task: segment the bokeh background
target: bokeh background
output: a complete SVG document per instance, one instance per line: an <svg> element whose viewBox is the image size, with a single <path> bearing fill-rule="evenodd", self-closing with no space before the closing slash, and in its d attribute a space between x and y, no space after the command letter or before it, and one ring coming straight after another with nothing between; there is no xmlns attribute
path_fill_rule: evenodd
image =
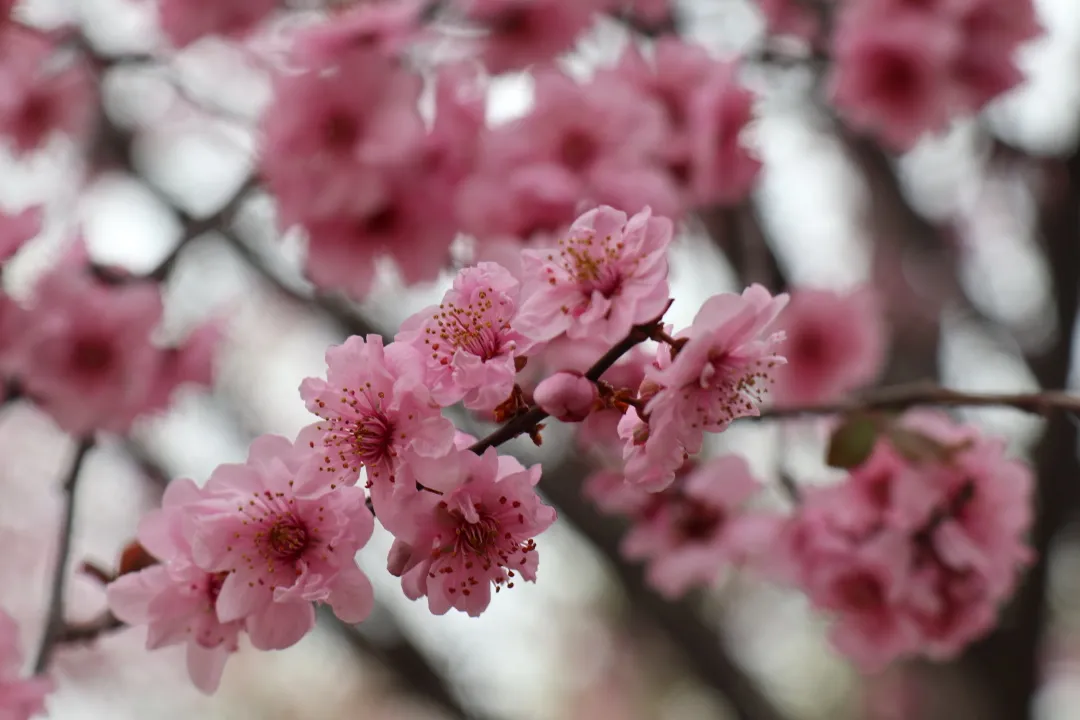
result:
<svg viewBox="0 0 1080 720"><path fill-rule="evenodd" d="M1075 427L1066 417L1048 423L1007 410L964 413L1034 463L1040 479L1040 509L1033 542L1042 555L996 633L950 664L900 663L876 678L862 678L825 642L824 625L800 596L737 573L680 603L664 603L643 583L641 569L618 556L619 522L599 514L579 493L586 467L561 430L548 430L542 450L518 440L508 450L543 463L560 520L542 539L540 580L500 594L483 617L431 616L425 604L409 602L384 567L390 537L380 530L360 556L380 603L372 619L353 629L325 616L316 632L287 652L259 653L247 648L229 662L219 694L203 698L186 679L182 647L146 653L144 629L125 630L58 653L50 716L57 720L288 719L642 720L646 719L1073 720L1080 717L1080 487ZM1023 53L1030 81L983 113L896 159L845 129L821 101L812 68L748 63L748 81L762 95L751 139L766 164L762 183L749 204L702 212L683 227L672 257L673 323L683 326L706 297L759 280L774 289L809 287L843 289L870 282L886 301L891 337L886 383L931 379L959 389L1009 391L1077 386L1075 328L1080 270L1080 5L1073 0L1039 0L1048 34ZM441 296L453 271L432 285L404 288L389 267L364 304L317 294L300 276L301 238L276 233L270 198L257 196L185 248L167 287L167 332L179 334L213 314L227 314L229 329L213 391L185 393L168 415L141 422L131 438L106 440L92 454L80 489L72 567L87 559L109 568L171 476L203 481L218 463L242 461L250 438L265 431L291 435L310 420L296 392L302 377L322 374L324 349L351 334L376 331L391 338L401 320ZM149 0L44 0L26 3L25 16L44 25L77 19L102 58L116 58L103 83L112 166L89 193L79 192L80 151L59 139L29 162L0 157L0 203L12 207L43 200L50 211L47 232L4 272L11 293L23 293L80 227L95 260L147 272L166 256L192 222L215 212L251 174L256 146L254 124L270 95L266 72L232 46L207 40L164 63L123 62L160 45ZM18 404L3 408L0 431L0 603L22 623L24 647L34 648L44 612L61 506L59 479L74 444L36 410ZM834 478L822 461L825 430L816 420L783 424L738 423L709 449L739 451L773 490L762 502L783 506L781 473L807 484ZM718 55L756 52L764 24L752 3L735 0L689 0L678 5L686 33ZM613 20L599 25L568 61L582 73L615 58L628 37ZM489 92L489 122L504 122L529 108L529 77L502 77ZM95 617L105 606L101 584L79 574L68 589L74 619Z"/></svg>

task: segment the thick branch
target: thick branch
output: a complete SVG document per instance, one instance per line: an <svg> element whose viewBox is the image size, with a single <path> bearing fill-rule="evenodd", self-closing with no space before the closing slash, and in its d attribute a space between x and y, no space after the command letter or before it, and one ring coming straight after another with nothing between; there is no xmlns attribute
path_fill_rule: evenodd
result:
<svg viewBox="0 0 1080 720"><path fill-rule="evenodd" d="M64 612L64 597L66 590L66 569L70 555L76 506L76 494L77 484L84 461L94 443L92 439L84 439L79 442L63 485L64 499L64 512L59 534L59 543L51 582L50 595L45 627L34 665L35 674L43 672L49 663L53 652L65 629Z"/></svg>

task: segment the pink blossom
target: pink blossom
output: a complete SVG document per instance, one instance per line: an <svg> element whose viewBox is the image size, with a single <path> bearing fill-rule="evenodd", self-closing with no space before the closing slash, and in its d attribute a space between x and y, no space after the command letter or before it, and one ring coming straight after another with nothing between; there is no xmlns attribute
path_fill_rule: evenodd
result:
<svg viewBox="0 0 1080 720"><path fill-rule="evenodd" d="M391 572L402 577L403 590L412 600L427 595L430 611L440 615L453 608L477 617L490 605L491 589L512 588L517 577L535 582L539 555L533 538L554 524L555 510L541 502L534 488L540 477L539 464L527 470L511 457L499 457L493 447L480 456L462 449L442 459L409 465L416 473L416 480L434 492L421 491L413 495L399 526L393 530L397 538L388 565Z"/></svg>
<svg viewBox="0 0 1080 720"><path fill-rule="evenodd" d="M596 384L581 374L563 371L555 374L542 381L533 392L533 398L537 405L550 415L563 422L580 422L586 418L596 406L599 396Z"/></svg>
<svg viewBox="0 0 1080 720"><path fill-rule="evenodd" d="M80 142L91 131L96 111L95 84L87 64L80 57L56 67L55 45L41 33L13 24L0 27L0 132L17 156L41 149L54 133L62 133Z"/></svg>
<svg viewBox="0 0 1080 720"><path fill-rule="evenodd" d="M1043 34L1044 30L1040 23L1032 0L970 0L959 5L965 10L958 19L964 39L964 48L953 66L954 79L959 85L959 104L961 109L968 112L978 112L991 100L1020 84L1025 78L1016 63L1016 51L1020 45Z"/></svg>
<svg viewBox="0 0 1080 720"><path fill-rule="evenodd" d="M591 25L594 14L603 5L603 0L585 0L578 2L564 2L560 0L458 0L466 19L487 31L481 42L481 58L488 70L495 74L523 68L532 64L550 62L559 54L573 46L577 38Z"/></svg>
<svg viewBox="0 0 1080 720"><path fill-rule="evenodd" d="M779 402L793 404L808 403L834 399L845 392L865 385L875 380L882 368L886 340L884 322L876 296L868 286L845 294L813 289L796 290L792 294L790 303L778 319L778 325L784 329L787 338L783 347L787 363L781 372L777 373L774 391Z"/></svg>
<svg viewBox="0 0 1080 720"><path fill-rule="evenodd" d="M573 219L579 202L580 182L576 175L565 168L552 164L533 164L498 172L480 173L470 176L458 190L457 209L463 230L472 234L482 241L497 240L501 238L518 238L525 240L541 235L549 236L563 231ZM514 252L520 251L520 243L514 242Z"/></svg>
<svg viewBox="0 0 1080 720"><path fill-rule="evenodd" d="M649 492L658 492L670 486L675 479L676 473L688 459L690 452L680 436L678 425L670 423L664 424L648 422L641 419L636 409L629 408L618 424L618 433L623 442L624 473L627 481ZM700 439L697 445L700 450Z"/></svg>
<svg viewBox="0 0 1080 720"><path fill-rule="evenodd" d="M209 381L210 344L196 334L190 344L171 349L157 347L152 340L163 312L160 289L156 283L135 282L112 286L95 281L72 256L39 280L28 308L18 311L9 324L13 336L7 371L15 376L24 393L52 416L59 426L74 435L86 435L96 430L124 433L138 416L165 409L178 384Z"/></svg>
<svg viewBox="0 0 1080 720"><path fill-rule="evenodd" d="M4 720L27 720L45 711L45 698L53 689L53 683L48 677L38 676L27 678L20 677L23 661L23 657L19 639L19 630L15 621L0 608L0 717Z"/></svg>
<svg viewBox="0 0 1080 720"><path fill-rule="evenodd" d="M414 346L425 365L427 385L435 402L442 406L448 406L464 398L466 407L479 410L491 410L505 400L513 390L518 362L532 344L513 328L519 293L519 283L506 269L494 263L481 263L461 271L439 305L426 308L403 322L396 340Z"/></svg>
<svg viewBox="0 0 1080 720"><path fill-rule="evenodd" d="M354 51L375 48L380 52L391 56L399 53L421 34L420 16L423 4L415 0L392 0L388 2L359 3L335 13L325 22L303 29L297 33L292 50L301 64L313 67L332 66L340 59Z"/></svg>
<svg viewBox="0 0 1080 720"><path fill-rule="evenodd" d="M442 416L438 406L431 402L424 380L424 364L418 350L404 343L392 343L384 348L381 336L369 335L366 339L354 336L341 345L329 348L326 353L327 379L306 378L300 386L300 393L310 411L322 419L314 428L314 445L324 456L324 469L347 480L355 481L361 468L366 468L369 486L393 483L395 474L408 454L413 453L429 457L440 457L450 449L454 435L454 425Z"/></svg>
<svg viewBox="0 0 1080 720"><path fill-rule="evenodd" d="M212 0L159 0L159 22L164 35L175 48L181 49L206 36L213 35L238 39L243 38L274 12L278 6L276 0L229 0L224 2Z"/></svg>
<svg viewBox="0 0 1080 720"><path fill-rule="evenodd" d="M758 415L758 405L772 382L774 371L786 361L775 352L784 338L783 331L771 332L774 321L789 299L787 295L771 296L765 288L755 283L740 295L726 293L711 297L700 309L691 326L675 337L686 342L673 356L672 361L647 369L647 379L662 387L647 403L650 431L676 435L691 455L701 448L702 432L722 432L735 418Z"/></svg>
<svg viewBox="0 0 1080 720"><path fill-rule="evenodd" d="M516 324L522 332L536 340L550 340L564 333L571 339L586 338L613 344L625 337L634 325L656 319L668 302L667 249L672 239L672 224L669 219L653 216L648 208L628 220L626 214L605 205L586 213L576 220L557 250L523 250L523 266L526 282L523 292L525 299Z"/></svg>
<svg viewBox="0 0 1080 720"><path fill-rule="evenodd" d="M622 472L604 469L596 471L587 478L583 485L582 491L584 496L595 504L603 513L619 515L634 515L645 510L658 496L647 491L639 486L628 482Z"/></svg>
<svg viewBox="0 0 1080 720"><path fill-rule="evenodd" d="M777 35L789 35L809 40L818 35L820 23L813 9L798 0L756 0L757 5L766 20L767 28L770 33Z"/></svg>
<svg viewBox="0 0 1080 720"><path fill-rule="evenodd" d="M40 233L43 221L43 207L34 205L15 214L10 214L0 211L0 262L5 262L15 255L22 246Z"/></svg>
<svg viewBox="0 0 1080 720"><path fill-rule="evenodd" d="M186 642L187 668L192 681L203 692L209 694L216 691L225 664L230 654L237 651L239 634L243 627L242 621L219 622L215 607L226 574L203 570L196 565L192 554L190 524L186 523L186 507L203 499L203 493L191 480L179 479L168 484L160 510L147 514L140 522L138 536L140 544L161 563L134 573L123 575L107 587L107 595L111 612L127 625L148 625L147 650Z"/></svg>
<svg viewBox="0 0 1080 720"><path fill-rule="evenodd" d="M322 458L310 452L301 439L295 444L281 437L265 435L253 441L246 464L219 466L206 483L208 498L192 506L193 552L196 563L208 572L226 573L215 606L221 622L244 620L254 646L261 649L281 649L295 644L313 627L315 619L312 602L328 603L343 622L359 623L373 608L373 592L367 577L355 564L354 555L370 538L374 525L362 488L332 484L319 470Z"/></svg>

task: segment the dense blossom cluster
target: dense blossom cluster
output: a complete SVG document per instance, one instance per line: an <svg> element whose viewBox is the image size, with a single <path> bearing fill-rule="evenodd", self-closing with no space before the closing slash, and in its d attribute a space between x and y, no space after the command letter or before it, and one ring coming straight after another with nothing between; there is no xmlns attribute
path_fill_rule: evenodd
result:
<svg viewBox="0 0 1080 720"><path fill-rule="evenodd" d="M677 19L667 0L385 0L329 10L327 20L286 27L289 50L271 64L272 99L259 121L259 180L274 199L278 225L305 235L304 272L317 288L364 300L387 260L407 285L436 279L451 264L459 269L441 301L404 320L394 338L353 336L326 350L326 376L303 379L298 392L312 419L293 439L267 434L253 441L246 462L219 466L203 484L177 479L137 529L143 564L124 568L107 586L109 609L122 624L147 626L147 648L186 645L188 673L199 690L213 692L243 636L261 651L290 648L314 628L317 606L326 605L345 623L363 622L374 608L374 589L356 559L379 526L394 538L385 563L408 599L425 598L431 612L481 615L497 593L538 578L540 538L557 516L541 497L542 468L500 453L499 445L522 435L540 445L547 418L577 424L574 442L606 463L581 488L602 510L630 520L621 553L646 565L647 582L669 600L714 583L730 566L751 567L796 587L833 620L834 644L868 671L904 655L947 657L988 630L1032 555L1024 537L1031 520L1032 472L975 429L927 412L875 417L873 451L839 483L804 490L786 513L769 504L745 457L708 457L706 439L767 408L831 401L877 380L888 344L880 306L868 287L843 294L805 287L776 295L761 284L707 298L686 328L670 325L669 253L688 212L745 202L763 168L750 136L759 107L737 57L716 58L704 47L669 33ZM0 293L0 373L6 400L26 399L86 445L99 433L126 434L139 418L167 409L179 385L210 386L221 326L203 323L178 344L162 343L162 273L139 276L93 265L79 240L21 299ZM849 0L834 3L758 0L770 34L800 38L814 57L831 59L829 97L844 120L901 151L1019 83L1016 50L1039 32L1031 0ZM42 150L56 134L82 144L104 115L96 103L99 61L71 29L46 34L11 20L12 1L0 2L0 137L17 159ZM177 52L210 36L243 44L287 11L271 0L158 0L160 29ZM657 37L628 43L616 59L583 79L556 62L606 14ZM24 720L41 709L48 679L20 679L14 624L0 611L0 717ZM533 104L520 116L497 125L487 122L486 92L493 74L529 69ZM0 210L0 262L6 262L43 230L45 207ZM454 426L461 409L502 426L477 439Z"/></svg>

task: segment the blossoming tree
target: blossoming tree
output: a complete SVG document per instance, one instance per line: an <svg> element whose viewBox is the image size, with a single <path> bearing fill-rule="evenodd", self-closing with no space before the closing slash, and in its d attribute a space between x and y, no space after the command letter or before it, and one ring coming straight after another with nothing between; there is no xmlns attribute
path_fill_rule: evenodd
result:
<svg viewBox="0 0 1080 720"><path fill-rule="evenodd" d="M967 120L1023 81L1017 51L1044 31L1030 0L757 0L768 30L762 41L730 56L689 38L685 9L665 0L370 0L301 13L267 0L159 0L153 5L160 42L146 55L104 52L76 21L43 28L20 3L0 3L0 135L14 161L27 162L62 141L78 151L77 189L89 191L112 166L136 173L135 134L107 112L103 81L127 65L170 66L203 42L228 43L266 76L270 93L258 122L256 167L218 211L202 218L180 210L183 232L166 259L147 273L99 262L74 227L57 259L23 291L0 295L0 362L6 403L31 404L74 440L45 621L31 667L23 668L14 621L0 611L0 718L25 720L46 709L56 648L142 627L148 650L183 644L192 684L213 695L233 653L290 649L314 628L321 605L349 626L369 619L377 599L358 562L377 527L393 537L384 566L406 596L438 614L480 616L520 582L543 583L545 534L556 523L583 524L549 480L564 465L522 462L511 449L547 441L558 423L573 427L570 455L590 459L572 494L625 528L620 540L598 544L645 581L637 592L702 677L726 694L740 718L774 720L784 715L717 646L703 649L694 634L706 627L684 600L734 568L802 594L826 622L834 649L868 676L902 660L972 658L1001 700L986 717L1028 717L1050 541L1075 510L1075 440L1067 425L1080 400L1066 391L1080 267L1080 171L1074 158L1052 179L1041 220L1061 335L1054 349L1032 361L1041 392L971 394L943 387L917 366L942 303L920 309L900 262L916 234L953 295L960 292L956 243L909 204L888 158ZM165 343L163 285L193 241L215 230L274 278L230 226L242 206L261 192L272 200L278 231L303 237L302 272L317 291L311 302L349 324L349 337L327 349L321 376L294 379L311 422L291 437L260 435L242 463L223 463L206 478L174 478L113 568L91 568L107 591L108 613L90 624L73 622L64 601L82 463L103 438L128 435L138 420L168 410L179 386L212 386L228 310ZM870 182L871 208L895 226L876 254L879 281L843 292L790 284L749 204L762 175L764 153L751 132L768 89L750 69L809 68L812 90ZM828 484L762 475L740 452L715 452L717 438L736 425L792 423L807 416L834 476ZM741 278L742 292L719 292L690 309L670 278L670 257L684 230L703 219ZM389 265L408 287L453 275L445 295L386 335L366 331L357 311ZM1000 406L1048 417L1047 439L1035 469L998 438L948 412L966 406ZM0 211L0 259L18 261L55 211L50 202ZM486 98L497 75L526 70L533 82L531 107L509 122L490 122ZM599 25L626 31L618 56L581 78L561 62ZM994 631L1017 591L1024 639ZM1022 678L1003 681L997 665L1016 660ZM669 317L674 306L694 319L683 327Z"/></svg>

